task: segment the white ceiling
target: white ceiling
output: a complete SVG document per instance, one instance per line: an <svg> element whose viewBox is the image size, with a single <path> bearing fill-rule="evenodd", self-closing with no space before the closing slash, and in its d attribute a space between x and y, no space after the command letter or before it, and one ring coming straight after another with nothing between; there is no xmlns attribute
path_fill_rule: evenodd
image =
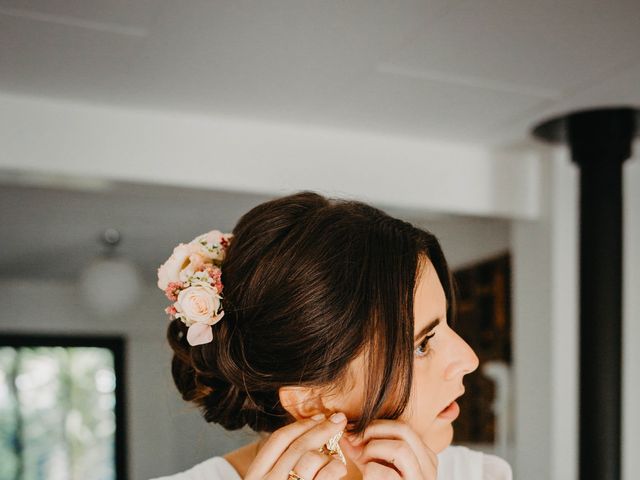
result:
<svg viewBox="0 0 640 480"><path fill-rule="evenodd" d="M0 91L154 109L230 115L268 121L274 120L496 145L522 141L536 122L556 113L589 106L619 104L640 105L640 1L564 0L429 0L215 1L123 0L71 2L67 0L0 0Z"/></svg>

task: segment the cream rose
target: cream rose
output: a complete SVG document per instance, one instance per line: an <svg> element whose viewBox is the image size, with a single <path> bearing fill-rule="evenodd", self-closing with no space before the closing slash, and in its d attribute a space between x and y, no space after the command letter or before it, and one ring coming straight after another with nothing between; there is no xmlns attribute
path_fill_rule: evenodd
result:
<svg viewBox="0 0 640 480"><path fill-rule="evenodd" d="M188 258L188 262L186 262L186 266L180 271L179 275L180 281L185 282L204 266L208 262L207 258L199 253L192 253Z"/></svg>
<svg viewBox="0 0 640 480"><path fill-rule="evenodd" d="M191 242L200 246L202 255L211 260L216 260L220 261L224 259L224 249L221 245L221 242L225 235L220 230L213 230L195 238L195 239Z"/></svg>
<svg viewBox="0 0 640 480"><path fill-rule="evenodd" d="M205 285L199 285L186 288L180 292L174 305L176 309L176 316L180 317L187 326L191 326L195 323L201 323L209 325L213 325L222 318L223 312L218 315L216 313L220 307L220 296L215 288Z"/></svg>
<svg viewBox="0 0 640 480"><path fill-rule="evenodd" d="M180 244L174 248L173 252L167 261L158 268L158 281L157 285L160 289L165 290L170 282L181 282L186 280L186 274L196 270L196 266L200 266L204 263L204 259L202 255L202 249L200 245L190 243L188 244ZM181 275L182 270L186 270L185 274Z"/></svg>

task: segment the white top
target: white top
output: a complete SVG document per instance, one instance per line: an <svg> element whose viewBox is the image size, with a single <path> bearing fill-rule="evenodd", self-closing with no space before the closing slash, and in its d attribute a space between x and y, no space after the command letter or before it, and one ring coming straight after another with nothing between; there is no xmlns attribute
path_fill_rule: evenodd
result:
<svg viewBox="0 0 640 480"><path fill-rule="evenodd" d="M469 449L462 446L450 446L438 454L438 473L437 480L512 480L512 472L508 463L500 457ZM173 475L155 478L149 480L242 480L232 465L223 456L215 456L200 463L185 471Z"/></svg>

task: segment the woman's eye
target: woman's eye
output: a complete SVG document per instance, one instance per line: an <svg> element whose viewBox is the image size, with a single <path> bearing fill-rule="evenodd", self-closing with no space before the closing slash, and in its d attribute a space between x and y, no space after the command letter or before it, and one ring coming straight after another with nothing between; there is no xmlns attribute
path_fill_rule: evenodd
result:
<svg viewBox="0 0 640 480"><path fill-rule="evenodd" d="M427 344L430 339L434 336L435 336L435 332L431 334L426 336L420 344L416 347L415 351L414 351L417 357L423 357L427 355L429 351L427 347Z"/></svg>

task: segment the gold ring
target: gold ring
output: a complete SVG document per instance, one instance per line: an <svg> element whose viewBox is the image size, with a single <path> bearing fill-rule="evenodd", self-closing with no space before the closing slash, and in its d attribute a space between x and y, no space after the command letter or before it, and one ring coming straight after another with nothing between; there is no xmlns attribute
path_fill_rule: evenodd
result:
<svg viewBox="0 0 640 480"><path fill-rule="evenodd" d="M290 470L288 476L287 480L304 480L302 477L297 474L294 470Z"/></svg>
<svg viewBox="0 0 640 480"><path fill-rule="evenodd" d="M338 454L337 450L329 449L325 443L322 447L323 448L318 449L319 452L330 456L336 455Z"/></svg>

